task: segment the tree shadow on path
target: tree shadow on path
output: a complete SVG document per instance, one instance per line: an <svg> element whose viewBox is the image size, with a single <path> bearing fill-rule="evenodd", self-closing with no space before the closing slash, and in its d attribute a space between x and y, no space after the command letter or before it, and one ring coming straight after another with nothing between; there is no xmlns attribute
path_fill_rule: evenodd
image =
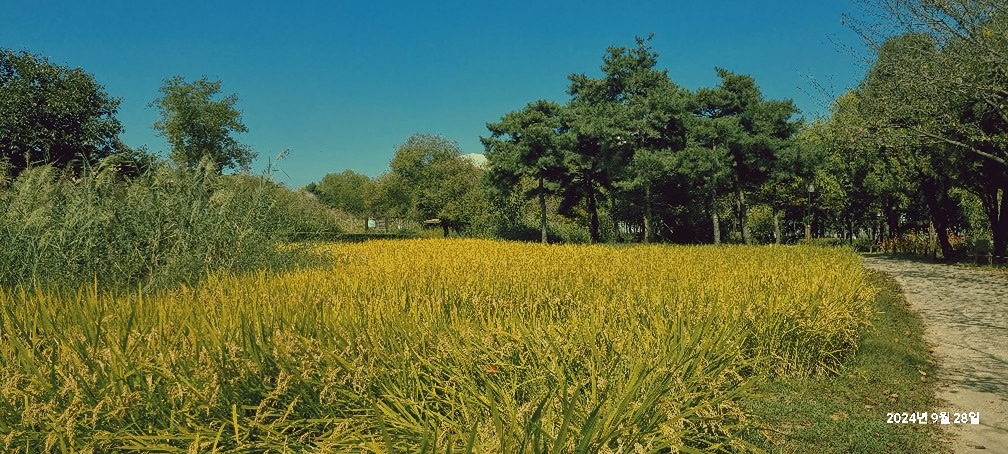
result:
<svg viewBox="0 0 1008 454"><path fill-rule="evenodd" d="M1008 448L1008 276L983 270L922 260L909 260L905 258L873 255L864 257L865 266L890 275L901 285L907 300L925 323L927 339L939 362L939 379L942 385L940 398L948 402L950 408L938 411L980 411L981 426L968 425L952 428L961 434L956 444L957 451L966 451L983 446L989 449Z"/></svg>

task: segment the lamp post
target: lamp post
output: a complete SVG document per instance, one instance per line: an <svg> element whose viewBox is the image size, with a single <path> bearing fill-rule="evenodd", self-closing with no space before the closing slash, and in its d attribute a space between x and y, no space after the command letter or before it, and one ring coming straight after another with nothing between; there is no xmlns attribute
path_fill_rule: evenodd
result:
<svg viewBox="0 0 1008 454"><path fill-rule="evenodd" d="M811 244L811 234L812 220L811 211L812 197L815 187L813 183L809 183L808 188L808 201L806 213L806 240L808 244Z"/></svg>

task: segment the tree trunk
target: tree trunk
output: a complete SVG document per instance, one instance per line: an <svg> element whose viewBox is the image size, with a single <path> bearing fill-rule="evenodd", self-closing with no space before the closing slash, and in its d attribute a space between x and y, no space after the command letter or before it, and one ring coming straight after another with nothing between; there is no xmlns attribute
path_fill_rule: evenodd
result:
<svg viewBox="0 0 1008 454"><path fill-rule="evenodd" d="M951 261L953 258L954 251L950 242L949 235L949 229L950 225L949 218L949 213L947 206L943 206L938 221L934 226L936 231L938 243L942 254L942 261ZM943 195L947 202L948 197L947 193Z"/></svg>
<svg viewBox="0 0 1008 454"><path fill-rule="evenodd" d="M718 212L717 192L716 175L716 171L713 171L710 179L711 195L711 214L713 230L713 241L715 245L720 245L721 243L720 220ZM718 167L716 149L717 151L717 145L712 143L713 163L713 167Z"/></svg>
<svg viewBox="0 0 1008 454"><path fill-rule="evenodd" d="M449 227L447 223L443 220L441 222L441 226L443 230L443 237L446 238L449 236Z"/></svg>
<svg viewBox="0 0 1008 454"><path fill-rule="evenodd" d="M948 225L946 224L942 226L935 226L938 241L943 257L943 261L949 261L953 258L954 251L950 243L949 236Z"/></svg>
<svg viewBox="0 0 1008 454"><path fill-rule="evenodd" d="M948 188L939 182L931 180L926 180L920 185L927 205L932 215L932 227L937 238L943 256L943 260L951 260L953 251L948 236L948 211L947 206L949 202Z"/></svg>
<svg viewBox="0 0 1008 454"><path fill-rule="evenodd" d="M712 207L711 212L712 223L713 229L713 241L715 245L721 245L720 225L720 221L717 207L715 202Z"/></svg>
<svg viewBox="0 0 1008 454"><path fill-rule="evenodd" d="M539 177L538 195L539 199L540 215L541 239L542 244L548 244L547 225L547 209L545 197L544 180L544 176Z"/></svg>
<svg viewBox="0 0 1008 454"><path fill-rule="evenodd" d="M874 246L879 244L884 237L884 221L881 217L877 219L876 218L874 235L872 239ZM874 247L873 245L872 252L874 252Z"/></svg>
<svg viewBox="0 0 1008 454"><path fill-rule="evenodd" d="M782 236L781 225L780 221L781 211L776 207L774 207L772 215L774 230L774 242L778 245L782 243Z"/></svg>
<svg viewBox="0 0 1008 454"><path fill-rule="evenodd" d="M716 187L712 186L711 211L711 215L713 231L713 241L715 245L720 245L721 243L720 220L718 212L718 208Z"/></svg>
<svg viewBox="0 0 1008 454"><path fill-rule="evenodd" d="M992 218L991 228L992 232L992 253L1000 263L1008 262L1008 231L1008 180L1002 184L999 208Z"/></svg>
<svg viewBox="0 0 1008 454"><path fill-rule="evenodd" d="M740 187L737 191L738 216L740 233L743 244L752 244L752 240L750 234L749 225L747 221L747 206L745 200L745 193Z"/></svg>
<svg viewBox="0 0 1008 454"><path fill-rule="evenodd" d="M644 237L643 239L644 243L650 243L652 235L652 218L651 195L651 188L649 184L645 184L644 214L643 220L644 226Z"/></svg>
<svg viewBox="0 0 1008 454"><path fill-rule="evenodd" d="M937 253L938 249L937 228L936 230L934 219L928 224L928 243L924 253L933 259L937 259L938 255Z"/></svg>
<svg viewBox="0 0 1008 454"><path fill-rule="evenodd" d="M895 209L890 207L885 210L886 224L887 231L885 237L888 239L894 239L900 234L899 229L899 217L897 214Z"/></svg>
<svg viewBox="0 0 1008 454"><path fill-rule="evenodd" d="M592 244L600 242L599 225L597 202L597 197L594 185L590 180L586 180L586 184L588 192L587 206L590 218L590 236Z"/></svg>
<svg viewBox="0 0 1008 454"><path fill-rule="evenodd" d="M613 226L614 235L616 242L620 243L624 242L620 225L619 221L616 215L616 199L612 195L609 199L609 211Z"/></svg>

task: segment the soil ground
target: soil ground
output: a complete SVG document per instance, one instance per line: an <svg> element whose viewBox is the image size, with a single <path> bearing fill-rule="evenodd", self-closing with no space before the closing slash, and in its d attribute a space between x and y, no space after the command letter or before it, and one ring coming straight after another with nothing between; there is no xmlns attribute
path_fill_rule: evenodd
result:
<svg viewBox="0 0 1008 454"><path fill-rule="evenodd" d="M979 424L946 425L955 453L985 452L1008 452L1008 276L983 270L880 256L865 256L865 267L891 275L903 289L907 300L915 311L920 314L925 325L925 337L938 363L939 398L944 402L945 408L926 410L932 412L980 412ZM925 411L907 408L892 411Z"/></svg>

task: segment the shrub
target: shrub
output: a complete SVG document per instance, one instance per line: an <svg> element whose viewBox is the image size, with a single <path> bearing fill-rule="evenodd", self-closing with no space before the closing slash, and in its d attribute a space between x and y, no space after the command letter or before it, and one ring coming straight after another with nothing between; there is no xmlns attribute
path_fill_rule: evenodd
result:
<svg viewBox="0 0 1008 454"><path fill-rule="evenodd" d="M296 192L266 178L249 175L233 175L220 177L221 181L220 188L215 192L214 197L231 200L244 198L252 195L268 201L272 206L266 212L269 228L283 240L292 241L311 239L325 239L341 235L345 230L343 226L351 216L324 204L313 195L302 191Z"/></svg>
<svg viewBox="0 0 1008 454"><path fill-rule="evenodd" d="M842 238L835 238L826 237L822 238L812 238L812 245L823 247L842 247L848 245L848 241Z"/></svg>
<svg viewBox="0 0 1008 454"><path fill-rule="evenodd" d="M852 246L856 251L861 252L874 252L877 248L876 242L870 238L866 237L859 237L852 241Z"/></svg>

